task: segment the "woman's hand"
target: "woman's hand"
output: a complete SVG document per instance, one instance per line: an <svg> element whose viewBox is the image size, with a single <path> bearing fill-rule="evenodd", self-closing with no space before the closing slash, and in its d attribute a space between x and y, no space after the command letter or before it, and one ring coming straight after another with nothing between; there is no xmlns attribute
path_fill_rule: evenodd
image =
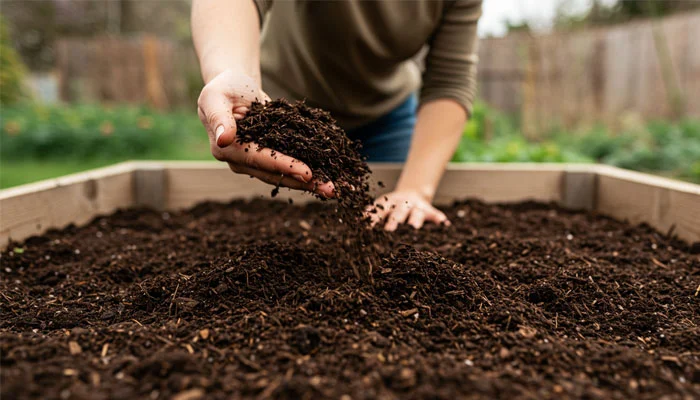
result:
<svg viewBox="0 0 700 400"><path fill-rule="evenodd" d="M270 100L251 76L231 70L225 70L210 81L203 89L198 100L198 114L208 133L212 155L218 160L227 162L233 172L252 176L270 184L288 187L294 189L313 191L326 197L334 197L334 188L331 182L321 183L314 181L310 168L302 162L277 152L272 156L272 150L267 148L259 149L257 145L250 143L241 144L236 141L237 121L244 117L252 103L256 101L265 102Z"/></svg>
<svg viewBox="0 0 700 400"><path fill-rule="evenodd" d="M429 222L449 224L450 223L445 214L431 205L430 201L416 191L410 190L398 190L382 196L375 201L374 205L369 207L367 212L371 219L372 226L385 221L384 229L388 231L394 231L401 224L406 222L416 229L420 229L425 222Z"/></svg>

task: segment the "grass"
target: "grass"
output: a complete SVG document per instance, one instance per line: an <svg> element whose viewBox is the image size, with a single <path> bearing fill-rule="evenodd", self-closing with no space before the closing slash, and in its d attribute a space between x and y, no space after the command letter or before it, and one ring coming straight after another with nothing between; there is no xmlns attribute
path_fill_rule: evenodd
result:
<svg viewBox="0 0 700 400"><path fill-rule="evenodd" d="M196 115L190 112L161 113L146 108L129 106L107 107L92 105L49 106L32 103L0 108L0 188L5 188L104 166L128 160L148 159L171 160L211 160L206 134Z"/></svg>

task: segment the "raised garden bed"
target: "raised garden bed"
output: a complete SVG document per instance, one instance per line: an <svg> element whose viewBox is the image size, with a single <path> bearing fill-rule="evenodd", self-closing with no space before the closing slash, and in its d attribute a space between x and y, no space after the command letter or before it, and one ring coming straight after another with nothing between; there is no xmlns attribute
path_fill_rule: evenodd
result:
<svg viewBox="0 0 700 400"><path fill-rule="evenodd" d="M334 246L348 228L319 217L330 208L294 192L294 203L267 201L271 188L210 163L132 163L1 192L3 244L0 286L2 398L299 398L431 398L492 397L693 398L700 396L700 187L601 166L505 166L471 165L449 169L437 197L453 223L452 227L432 226L417 232L404 226L376 249L381 257L369 279L344 266L364 257ZM374 166L375 176L390 188L398 175L398 166ZM255 201L229 200L254 197Z"/></svg>

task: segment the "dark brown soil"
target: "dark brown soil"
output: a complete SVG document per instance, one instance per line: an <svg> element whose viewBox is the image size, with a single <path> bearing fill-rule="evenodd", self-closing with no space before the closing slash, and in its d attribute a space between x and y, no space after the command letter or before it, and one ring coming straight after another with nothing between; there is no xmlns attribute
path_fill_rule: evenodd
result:
<svg viewBox="0 0 700 400"><path fill-rule="evenodd" d="M269 148L301 161L305 163L312 171L314 179L320 182L333 182L336 188L336 196L342 209L362 210L374 200L369 194L368 181L370 170L360 154L360 141L352 141L336 123L329 113L321 109L309 107L302 101L291 103L283 98L265 103L253 103L243 119L238 122L237 140L241 143L257 143L258 149ZM277 192L273 190L273 198Z"/></svg>
<svg viewBox="0 0 700 400"><path fill-rule="evenodd" d="M366 256L362 253L338 252L333 244L353 227L330 225L321 215L333 212L331 203L295 206L282 202L260 200L227 204L202 204L188 211L168 214L145 210L128 210L97 219L85 228L72 227L13 244L2 255L0 287L1 398L168 399L224 398L353 399L388 398L603 398L691 399L700 397L700 259L685 245L645 227L634 227L610 219L539 204L490 205L469 201L444 209L454 224L449 227L430 225L419 232L404 226L383 245L375 245L382 261L372 266L371 280L357 278L352 268Z"/></svg>
<svg viewBox="0 0 700 400"><path fill-rule="evenodd" d="M243 119L239 121L237 139L241 144L252 143L257 146L248 148L259 151L264 148L273 149L273 158L279 152L303 162L311 169L314 179L318 182L333 182L336 202L333 212L322 215L317 224L328 225L346 224L354 228L341 230L342 234L334 237L325 243L327 248L334 250L337 254L327 253L329 259L343 258L342 253L363 254L363 257L350 258L347 265L355 274L357 278L368 277L372 265L381 263L381 259L373 243L385 243L386 239L383 231L369 229L371 218L364 212L373 202L369 186L370 169L360 153L361 143L350 139L327 111L307 106L303 101L291 103L283 98L264 103L254 102ZM280 190L277 186L271 194L274 198ZM317 195L322 200L327 200L323 195Z"/></svg>

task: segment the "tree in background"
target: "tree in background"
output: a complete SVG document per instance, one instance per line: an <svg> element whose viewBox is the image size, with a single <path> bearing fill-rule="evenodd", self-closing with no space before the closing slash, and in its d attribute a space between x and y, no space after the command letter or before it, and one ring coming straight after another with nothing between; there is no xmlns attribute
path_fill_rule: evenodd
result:
<svg viewBox="0 0 700 400"><path fill-rule="evenodd" d="M555 21L555 26L559 29L573 29L588 26L608 25L627 22L633 20L654 17L660 17L683 12L695 9L700 9L700 1L692 0L619 0L611 5L606 5L600 0L594 0L588 12L582 15L567 15L563 10L568 2L563 1Z"/></svg>
<svg viewBox="0 0 700 400"><path fill-rule="evenodd" d="M23 89L23 80L25 68L12 45L8 28L4 18L0 15L0 106L10 105L16 103L23 98L25 93Z"/></svg>

